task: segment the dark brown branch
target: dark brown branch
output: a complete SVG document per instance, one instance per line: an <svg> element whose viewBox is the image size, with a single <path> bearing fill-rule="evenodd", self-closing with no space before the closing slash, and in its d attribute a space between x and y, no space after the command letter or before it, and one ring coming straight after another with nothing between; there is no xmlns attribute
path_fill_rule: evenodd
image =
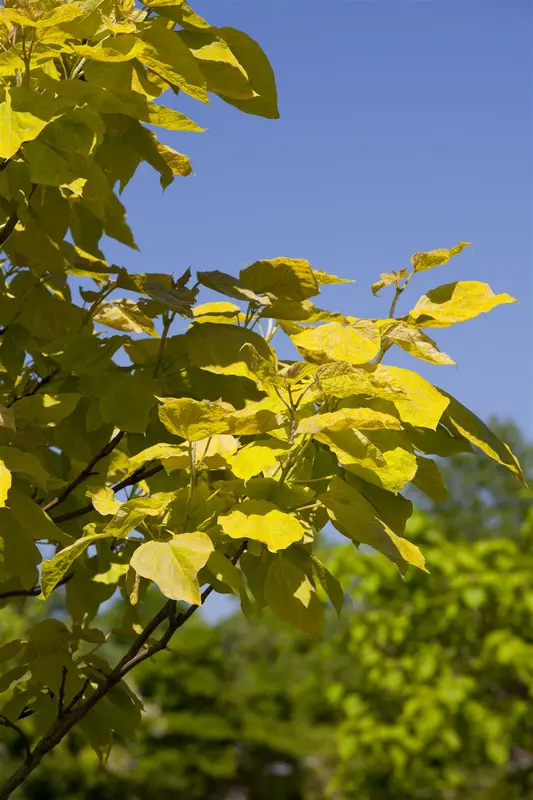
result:
<svg viewBox="0 0 533 800"><path fill-rule="evenodd" d="M8 728L16 732L24 745L26 762L31 756L31 751L29 741L26 735L19 726L12 722L6 717L4 715L0 715L0 726Z"/></svg>
<svg viewBox="0 0 533 800"><path fill-rule="evenodd" d="M0 248L2 248L5 244L8 239L13 232L19 220L17 212L13 212L0 230Z"/></svg>
<svg viewBox="0 0 533 800"><path fill-rule="evenodd" d="M5 591L0 593L0 601L14 597L36 597L41 594L42 590L40 584L29 589L18 589ZM65 584L73 578L73 572L57 583L54 590Z"/></svg>
<svg viewBox="0 0 533 800"><path fill-rule="evenodd" d="M150 469L141 468L137 470L130 476L111 487L112 491L115 492L149 478L163 470L163 467L159 465ZM92 502L72 511L57 516L52 518L55 523L59 524L92 512L94 509Z"/></svg>
<svg viewBox="0 0 533 800"><path fill-rule="evenodd" d="M18 787L22 785L40 763L46 754L56 747L76 724L80 722L105 695L139 664L164 649L176 631L183 626L197 610L200 606L193 604L183 613L176 614L176 602L169 599L163 607L147 625L118 664L89 697L68 710L61 719L56 721L35 747L28 755L26 761L11 777L0 790L0 800L7 800ZM156 631L167 620L167 628L159 640L143 649ZM235 566L246 548L247 542L243 542L231 560ZM213 586L207 586L202 595L203 603L213 591Z"/></svg>
<svg viewBox="0 0 533 800"><path fill-rule="evenodd" d="M93 473L93 469L97 463L111 453L119 443L125 434L125 431L121 430L113 437L108 444L99 451L76 478L68 484L66 488L57 496L42 508L46 512L64 502L77 487Z"/></svg>
<svg viewBox="0 0 533 800"><path fill-rule="evenodd" d="M62 674L60 686L59 690L58 707L58 719L62 718L64 714L64 710L65 688L68 671L67 666L62 666Z"/></svg>
<svg viewBox="0 0 533 800"><path fill-rule="evenodd" d="M26 397L34 396L40 389L51 381L58 373L60 369L56 369L49 375L40 379L34 387L30 390L17 397L15 397L7 403L7 407L11 407L13 404Z"/></svg>

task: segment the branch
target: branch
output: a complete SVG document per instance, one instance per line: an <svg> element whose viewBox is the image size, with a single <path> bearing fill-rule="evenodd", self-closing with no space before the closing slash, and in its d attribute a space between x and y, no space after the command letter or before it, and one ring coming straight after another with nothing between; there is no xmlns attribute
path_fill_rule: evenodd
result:
<svg viewBox="0 0 533 800"><path fill-rule="evenodd" d="M113 437L107 445L100 450L81 472L62 492L42 508L46 512L64 502L77 487L81 483L90 476L95 465L101 460L111 453L119 443L125 434L125 431L121 430Z"/></svg>
<svg viewBox="0 0 533 800"><path fill-rule="evenodd" d="M140 468L130 476L111 487L112 491L115 492L149 478L161 471L164 468L160 465L150 469ZM93 504L89 503L86 505L74 510L52 518L53 522L57 524L88 514L94 510Z"/></svg>
<svg viewBox="0 0 533 800"><path fill-rule="evenodd" d="M36 597L41 594L42 589L40 584L29 589L18 589L5 591L0 593L0 601L13 597ZM56 584L54 590L65 584L72 579L74 573L71 573Z"/></svg>
<svg viewBox="0 0 533 800"><path fill-rule="evenodd" d="M13 232L19 220L17 212L13 212L6 222L0 230L0 249L4 246L7 240Z"/></svg>
<svg viewBox="0 0 533 800"><path fill-rule="evenodd" d="M26 760L4 785L0 790L0 800L7 800L18 787L22 785L40 763L46 754L55 748L71 730L78 723L91 711L94 706L136 666L165 648L176 631L183 626L197 610L200 606L193 604L184 612L176 614L176 601L168 600L163 607L147 625L118 664L88 698L72 707L72 703L67 709L62 719L57 720L28 755ZM155 632L165 621L168 621L167 629L160 639L142 650ZM231 560L234 566L246 549L248 543L244 541ZM202 594L202 604L207 599L214 589L210 584Z"/></svg>
<svg viewBox="0 0 533 800"><path fill-rule="evenodd" d="M24 398L35 395L42 387L50 382L59 372L59 367L47 376L40 379L34 387L30 390L17 397L15 397L7 403L7 407L11 407L15 403Z"/></svg>

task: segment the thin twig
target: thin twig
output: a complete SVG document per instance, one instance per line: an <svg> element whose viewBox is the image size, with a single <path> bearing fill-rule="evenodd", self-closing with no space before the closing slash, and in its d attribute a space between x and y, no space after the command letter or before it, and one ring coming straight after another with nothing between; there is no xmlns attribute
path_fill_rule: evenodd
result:
<svg viewBox="0 0 533 800"><path fill-rule="evenodd" d="M65 686L68 673L68 670L66 666L62 666L62 671L61 682L60 684L58 702L58 719L62 719L64 712Z"/></svg>
<svg viewBox="0 0 533 800"><path fill-rule="evenodd" d="M34 396L42 387L46 385L53 380L53 378L59 373L59 368L54 370L47 376L41 378L33 388L19 396L14 397L8 402L6 407L11 407L13 404L26 397Z"/></svg>
<svg viewBox="0 0 533 800"><path fill-rule="evenodd" d="M69 483L62 492L42 508L46 512L64 502L77 487L93 473L93 469L96 464L111 453L120 442L125 435L125 431L121 430L99 451L75 479Z"/></svg>
<svg viewBox="0 0 533 800"><path fill-rule="evenodd" d="M39 584L29 589L22 589L10 590L0 593L0 601L14 597L36 597L41 594L42 588ZM72 579L74 573L71 573L56 584L54 591L67 583Z"/></svg>
<svg viewBox="0 0 533 800"><path fill-rule="evenodd" d="M149 478L163 470L163 466L160 465L146 470L142 467L137 470L130 476L111 487L112 491L115 493L122 489L133 485L141 481ZM89 503L84 506L69 512L57 516L52 518L53 522L57 524L85 515L94 511L93 503Z"/></svg>

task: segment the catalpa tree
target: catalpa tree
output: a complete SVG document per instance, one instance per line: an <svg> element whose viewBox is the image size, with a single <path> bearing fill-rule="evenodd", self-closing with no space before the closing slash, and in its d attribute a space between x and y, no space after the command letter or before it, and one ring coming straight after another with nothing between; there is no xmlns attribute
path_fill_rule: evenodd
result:
<svg viewBox="0 0 533 800"><path fill-rule="evenodd" d="M276 84L267 58L254 40L233 28L214 28L181 0L153 0L138 8L132 0L11 0L0 8L0 242L4 255L0 304L0 506L0 603L52 603L55 614L0 650L5 669L0 682L2 725L24 743L25 760L0 792L6 799L76 724L103 758L115 735L130 737L140 722L140 703L123 679L140 663L162 650L212 592L236 594L251 621L264 607L313 638L320 633L326 596L339 612L344 599L339 584L312 551L317 534L329 522L355 544L370 544L404 571L411 565L424 570L424 555L403 536L412 505L401 493L411 482L433 498L445 492L433 455L445 456L477 447L520 477L520 467L507 446L459 402L412 371L385 364L397 347L436 365L453 363L424 331L471 318L511 299L478 282L463 281L438 287L421 297L407 316L395 317L396 301L417 273L446 263L467 244L414 255L410 268L382 276L372 289L392 292L390 312L382 319L358 319L318 308L312 302L322 285L347 282L291 257L256 261L235 277L216 271L182 275L134 274L107 262L99 245L104 235L135 248L119 196L144 161L159 173L162 188L192 171L188 158L159 140L157 130L201 131L191 118L157 101L167 91L206 103L212 93L244 112L277 118ZM114 595L123 599L123 626L109 634L99 628L99 606ZM108 663L106 645L111 636L131 643L118 663ZM298 360L279 359L272 343L285 335L293 342ZM142 621L148 590L165 597L154 619ZM202 286L219 293L223 300L196 304Z"/></svg>

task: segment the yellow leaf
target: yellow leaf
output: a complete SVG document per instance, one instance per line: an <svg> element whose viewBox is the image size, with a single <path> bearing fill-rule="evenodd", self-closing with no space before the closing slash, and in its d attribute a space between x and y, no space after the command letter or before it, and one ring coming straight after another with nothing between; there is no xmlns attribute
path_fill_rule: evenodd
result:
<svg viewBox="0 0 533 800"><path fill-rule="evenodd" d="M197 576L201 568L205 566L214 548L211 540L207 534L198 531L176 535L168 541L151 541L140 545L131 558L130 565L139 575L153 581L165 596L174 600L182 600L195 605L201 605L200 589Z"/></svg>
<svg viewBox="0 0 533 800"><path fill-rule="evenodd" d="M0 158L9 159L17 152L22 144L36 138L53 117L55 109L50 101L36 93L20 87L5 90L4 98L0 102Z"/></svg>
<svg viewBox="0 0 533 800"><path fill-rule="evenodd" d="M405 321L401 320L399 321L383 321L382 334L384 339L397 345L401 348L415 357L435 364L452 365L456 364L447 354L440 351L435 342L416 326Z"/></svg>
<svg viewBox="0 0 533 800"><path fill-rule="evenodd" d="M124 332L141 333L146 333L154 337L159 337L154 325L153 320L146 316L136 303L128 299L121 299L121 300L109 302L102 302L98 307L96 312L93 317L94 321L98 323Z"/></svg>
<svg viewBox="0 0 533 800"><path fill-rule="evenodd" d="M287 443L277 439L269 439L264 441L258 441L247 445L231 458L230 462L233 473L240 479L247 480L265 470L271 470L279 465L279 459L291 448Z"/></svg>
<svg viewBox="0 0 533 800"><path fill-rule="evenodd" d="M453 397L443 390L439 390L450 401L443 418L444 424L461 435L495 461L506 467L519 479L524 482L523 472L518 461L507 444L501 441L488 427L485 423Z"/></svg>
<svg viewBox="0 0 533 800"><path fill-rule="evenodd" d="M460 242L452 248L442 248L431 251L414 253L411 260L415 272L427 270L446 263L454 256L462 251L465 247L470 246L470 242Z"/></svg>
<svg viewBox="0 0 533 800"><path fill-rule="evenodd" d="M194 319L201 323L210 322L232 324L238 321L240 316L240 307L233 303L221 301L201 304L194 307L192 311Z"/></svg>
<svg viewBox="0 0 533 800"><path fill-rule="evenodd" d="M159 416L161 421L170 432L191 442L195 442L215 434L230 432L229 418L236 411L230 404L219 401L214 402L208 401L199 401L189 398L165 399L159 407Z"/></svg>
<svg viewBox="0 0 533 800"><path fill-rule="evenodd" d="M304 419L299 423L296 433L300 435L315 434L326 429L334 431L339 431L349 429L386 429L399 430L402 426L398 419L394 416L367 408L344 408L337 411L316 415Z"/></svg>
<svg viewBox="0 0 533 800"><path fill-rule="evenodd" d="M196 59L180 37L177 31L167 29L164 19L159 19L149 24L142 33L141 51L137 56L144 65L170 83L196 99L208 103L208 98L206 87L206 82Z"/></svg>
<svg viewBox="0 0 533 800"><path fill-rule="evenodd" d="M194 456L197 464L206 466L210 469L223 469L230 465L232 456L236 453L239 447L239 442L231 435L213 435L196 442L194 450Z"/></svg>
<svg viewBox="0 0 533 800"><path fill-rule="evenodd" d="M318 283L309 262L302 259L277 258L270 260L263 260L255 262L241 271L239 277L242 284L256 293L269 293L279 298L302 301L319 293Z"/></svg>
<svg viewBox="0 0 533 800"><path fill-rule="evenodd" d="M260 401L248 404L242 409L233 412L228 418L228 422L231 433L237 435L252 435L270 432L279 428L285 423L285 413L282 411L283 405L280 400L278 405L273 405L273 401L270 398L266 401Z"/></svg>
<svg viewBox="0 0 533 800"><path fill-rule="evenodd" d="M441 286L430 291L425 295L421 297L409 315L419 325L423 327L444 327L474 318L480 314L488 312L498 305L516 302L515 298L505 293L495 295L488 284L475 281L461 281Z"/></svg>
<svg viewBox="0 0 533 800"><path fill-rule="evenodd" d="M449 401L441 392L416 373L402 368L379 365L372 365L357 367L344 363L326 364L318 370L316 376L317 384L324 393L341 398L345 398L354 395L360 395L388 400L394 404L402 420L416 426L435 430Z"/></svg>
<svg viewBox="0 0 533 800"><path fill-rule="evenodd" d="M338 322L332 322L291 336L292 341L298 350L306 359L315 363L322 363L333 360L355 365L367 363L376 356L380 349L381 341L379 330L375 324L369 320L361 320L346 325Z"/></svg>
<svg viewBox="0 0 533 800"><path fill-rule="evenodd" d="M58 583L63 579L74 562L78 558L83 554L89 545L101 539L108 538L108 534L104 533L93 533L95 526L87 526L85 530L91 531L70 545L62 549L51 559L43 562L41 572L41 588L42 588L41 599L47 599L50 595Z"/></svg>
<svg viewBox="0 0 533 800"><path fill-rule="evenodd" d="M321 270L313 270L314 275L316 280L319 285L338 284L355 283L355 280L351 279L341 278L335 275L325 272Z"/></svg>
<svg viewBox="0 0 533 800"><path fill-rule="evenodd" d="M254 94L246 72L230 49L227 43L213 32L209 31L191 31L184 30L179 32L180 37L198 61L201 70L206 80L206 87L208 91L224 95L230 98L240 100L252 99Z"/></svg>
<svg viewBox="0 0 533 800"><path fill-rule="evenodd" d="M122 504L114 498L114 494L111 488L106 486L107 487L92 488L87 490L86 494L92 501L94 509L100 514L104 516L113 515L118 511Z"/></svg>
<svg viewBox="0 0 533 800"><path fill-rule="evenodd" d="M249 365L249 358L244 347L247 343L252 345L260 356L275 367L276 363L275 353L267 342L257 333L235 325L208 323L200 324L196 323L185 333L185 338L189 360L193 366L218 374L241 376L257 381L257 377Z"/></svg>
<svg viewBox="0 0 533 800"><path fill-rule="evenodd" d="M118 63L130 61L138 57L143 53L144 47L142 42L131 34L117 34L108 38L94 46L86 44L80 45L71 45L72 52L78 56L96 61Z"/></svg>
<svg viewBox="0 0 533 800"><path fill-rule="evenodd" d="M247 500L242 503L233 511L229 515L218 516L218 522L225 534L236 539L248 539L263 542L272 553L284 549L303 538L305 530L299 521L294 517L281 511L272 503L262 500Z"/></svg>
<svg viewBox="0 0 533 800"><path fill-rule="evenodd" d="M0 507L5 507L9 489L10 489L11 485L11 474L5 465L3 461L0 461Z"/></svg>
<svg viewBox="0 0 533 800"><path fill-rule="evenodd" d="M398 286L400 280L407 277L409 273L407 268L403 268L403 269L389 273L382 273L380 276L380 280L371 285L371 290L376 297L380 290L395 282Z"/></svg>
<svg viewBox="0 0 533 800"><path fill-rule="evenodd" d="M128 471L131 473L138 469L146 463L155 460L160 460L164 468L167 472L188 467L190 462L187 448L179 445L173 445L165 443L158 443L140 452L128 460Z"/></svg>
<svg viewBox="0 0 533 800"><path fill-rule="evenodd" d="M355 489L336 476L331 482L327 491L318 498L326 506L333 524L341 533L354 541L369 545L385 555L396 564L403 574L406 570L409 563L427 572L424 558L418 547L393 532L379 516L371 504Z"/></svg>

